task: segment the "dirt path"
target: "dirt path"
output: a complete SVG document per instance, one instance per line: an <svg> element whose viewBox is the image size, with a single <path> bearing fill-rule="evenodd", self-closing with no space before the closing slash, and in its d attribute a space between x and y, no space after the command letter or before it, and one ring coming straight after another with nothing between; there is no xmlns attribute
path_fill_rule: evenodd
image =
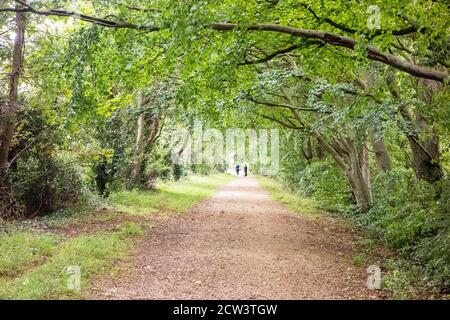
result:
<svg viewBox="0 0 450 320"><path fill-rule="evenodd" d="M357 268L352 265L351 258L356 251L352 236L340 226L325 219L316 220L291 213L283 206L272 200L267 193L260 188L256 179L240 177L220 189L215 196L194 208L190 214L168 220L155 227L146 237L138 249L127 274L120 278L103 280L97 285L98 290L95 298L102 299L329 299L378 298L377 293L365 288L366 276L365 268Z"/></svg>

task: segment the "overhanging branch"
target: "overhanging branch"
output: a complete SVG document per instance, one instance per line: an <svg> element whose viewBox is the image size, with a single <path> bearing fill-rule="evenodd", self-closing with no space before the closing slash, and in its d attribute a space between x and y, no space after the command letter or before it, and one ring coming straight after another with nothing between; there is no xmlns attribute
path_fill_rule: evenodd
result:
<svg viewBox="0 0 450 320"><path fill-rule="evenodd" d="M319 30L312 30L274 24L253 24L244 28L250 31L266 31L287 34L303 38L320 40L327 44L347 48L354 51L359 42L352 38L347 37ZM55 9L46 10L46 11L36 9L22 1L15 0L25 7L19 8L0 8L0 12L28 12L40 15L47 16L74 17L73 18L110 28L124 28L151 31L158 31L162 28L156 26L140 25L128 22L115 21L63 10ZM367 57L371 60L378 61L410 74L417 77L443 82L449 77L448 73L429 68L419 66L404 60L403 58L387 53L381 51L373 45L367 45L365 48L367 52ZM213 30L222 31L232 31L240 27L233 23L213 23L208 26Z"/></svg>
<svg viewBox="0 0 450 320"><path fill-rule="evenodd" d="M255 114L263 118L277 123L284 127L291 129L297 130L301 130L304 129L303 127L295 126L292 125L284 122L283 121L278 119L274 117L269 116L256 112L255 113Z"/></svg>
<svg viewBox="0 0 450 320"><path fill-rule="evenodd" d="M104 27L121 29L120 28L143 30L150 31L158 31L161 29L155 26L141 25L136 24L128 22L118 21L111 20L87 15L75 12L58 9L40 10L35 8L23 1L15 0L15 1L23 6L19 8L0 8L0 12L16 12L31 13L44 16L71 17L83 21L99 25Z"/></svg>
<svg viewBox="0 0 450 320"><path fill-rule="evenodd" d="M282 33L304 38L321 40L325 43L335 46L343 47L354 51L358 44L356 40L351 38L319 30L314 30L298 28L273 24L256 24L245 27L248 31L264 31ZM405 59L381 51L373 45L366 45L367 57L371 60L378 61L410 74L417 77L443 82L449 77L448 73L416 65L404 60ZM209 26L216 31L232 31L240 27L239 25L232 23L214 23Z"/></svg>
<svg viewBox="0 0 450 320"><path fill-rule="evenodd" d="M299 45L292 45L290 47L276 51L260 59L254 60L247 60L241 63L238 64L240 65L247 65L263 63L269 61L279 55L285 54L295 50L299 48Z"/></svg>

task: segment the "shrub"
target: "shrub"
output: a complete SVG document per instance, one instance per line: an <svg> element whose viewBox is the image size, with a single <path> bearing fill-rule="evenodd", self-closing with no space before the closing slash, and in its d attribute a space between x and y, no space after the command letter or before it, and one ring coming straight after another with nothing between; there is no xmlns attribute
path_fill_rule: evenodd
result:
<svg viewBox="0 0 450 320"><path fill-rule="evenodd" d="M48 214L63 209L71 208L78 203L83 192L83 185L82 180L75 166L71 163L65 162L61 160L43 156L38 158L34 157L30 157L23 160L19 164L21 169L17 171L15 179L14 187L18 196L18 201L24 205L26 216Z"/></svg>
<svg viewBox="0 0 450 320"><path fill-rule="evenodd" d="M361 215L359 219L374 235L405 256L413 260L425 273L429 285L445 291L450 287L450 216L448 212L450 197L449 187L450 181L446 179L435 185L421 181L417 181L411 172L406 170L397 170L391 172L378 175L373 184L373 191L375 200L373 209L366 215Z"/></svg>
<svg viewBox="0 0 450 320"><path fill-rule="evenodd" d="M355 206L352 202L351 194L345 178L340 169L331 161L319 161L307 167L304 172L304 184L310 183L314 189L313 197L317 200L322 207L328 210L336 212L348 212L354 210Z"/></svg>

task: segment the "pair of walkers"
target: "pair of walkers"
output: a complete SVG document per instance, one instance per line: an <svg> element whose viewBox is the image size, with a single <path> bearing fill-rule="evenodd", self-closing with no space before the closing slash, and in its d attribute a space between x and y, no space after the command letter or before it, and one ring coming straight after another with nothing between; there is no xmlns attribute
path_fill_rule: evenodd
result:
<svg viewBox="0 0 450 320"><path fill-rule="evenodd" d="M248 168L247 164L245 164L243 170L244 168L244 175L247 176L248 172ZM237 164L236 167L236 173L239 177L240 169L241 169L239 164Z"/></svg>

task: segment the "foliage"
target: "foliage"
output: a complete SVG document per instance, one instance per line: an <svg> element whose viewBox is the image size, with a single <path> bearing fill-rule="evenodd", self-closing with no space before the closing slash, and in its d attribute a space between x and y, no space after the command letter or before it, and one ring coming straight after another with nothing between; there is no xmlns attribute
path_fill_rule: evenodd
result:
<svg viewBox="0 0 450 320"><path fill-rule="evenodd" d="M298 194L287 192L286 191L281 184L277 182L272 179L265 177L258 177L259 182L261 183L262 187L266 189L275 200L279 201L284 204L293 211L301 214L305 214L311 217L316 218L324 213L318 208L318 204L310 198L303 197Z"/></svg>
<svg viewBox="0 0 450 320"><path fill-rule="evenodd" d="M392 172L379 176L374 184L374 192L380 195L371 212L366 216L360 218L363 224L367 225L368 229L388 244L413 260L421 266L427 275L427 281L431 286L442 289L449 288L450 271L449 238L450 223L448 207L441 204L448 202L448 191L437 199L437 194L443 185L446 191L448 187L448 180L441 181L441 186L433 186L424 182L416 183L409 172Z"/></svg>
<svg viewBox="0 0 450 320"><path fill-rule="evenodd" d="M298 173L300 177L299 182L299 190L307 195L312 195L324 209L337 212L346 212L353 209L354 211L354 207L347 185L343 176L333 163L329 161L324 161L322 162L315 162L308 166Z"/></svg>
<svg viewBox="0 0 450 320"><path fill-rule="evenodd" d="M369 214L363 215L353 211L348 199L338 197L339 193L347 195L345 183L337 183L331 179L329 170L339 177L339 173L332 165L327 171L327 164L318 162L309 166L302 172L300 181L306 181L294 185L301 193L305 193L312 197L325 208L330 209L352 219L360 224L376 239L389 246L415 264L407 269L419 274L414 277L421 277L422 287L434 288L438 291L446 291L449 286L450 259L449 228L450 224L448 210L448 178L435 186L425 182L417 182L409 170L399 170L378 174L373 183L373 191L376 200ZM398 282L401 273L409 282L411 277L403 273L403 269L393 268L389 274L388 283L401 295L401 287ZM288 185L292 186L292 181L287 181ZM297 196L297 201L301 201L301 197ZM359 263L359 256L357 260L355 263Z"/></svg>
<svg viewBox="0 0 450 320"><path fill-rule="evenodd" d="M183 166L172 162L170 141L175 130L181 127L192 129L195 120L201 119L205 125L223 130L229 128L275 128L281 130L281 170L276 178L297 196L281 197L283 202L314 211L306 197L312 197L321 208L355 218L377 237L420 265L434 287L448 288L450 187L447 176L450 169L449 108L448 78L442 83L424 79L402 68L392 68L393 61L435 72L449 72L449 9L444 1L419 0L305 1L283 0L268 1L204 0L171 1L167 0L96 0L92 1L45 0L27 2L38 9L58 8L112 20L108 26L94 18L84 22L78 19L27 13L24 62L20 75L18 102L8 103L12 70L11 60L15 30L14 13L9 10L0 13L0 126L8 122L5 110L14 106L14 132L6 168L0 168L0 217L45 215L61 209L70 209L97 195L108 198L127 212L143 214L159 209L184 210L210 192L184 177L192 173L202 175L225 170L224 166ZM314 38L285 33L256 30L255 24L272 24L306 30L323 36ZM390 167L382 169L372 143L381 140L390 159ZM375 4L379 9L380 26L370 27L371 9ZM213 29L211 23L236 23L238 27L223 32ZM156 181L164 181L159 193L142 191L155 189ZM14 1L3 1L0 7L14 5ZM183 181L175 187L170 184L171 179ZM378 54L367 54L374 48L380 49ZM216 185L214 176L206 185ZM390 64L384 57L390 53ZM125 27L113 28L114 23ZM272 192L279 194L278 186Z"/></svg>
<svg viewBox="0 0 450 320"><path fill-rule="evenodd" d="M79 202L83 194L83 184L77 169L72 164L64 162L60 160L54 160L48 156L43 159L37 159L29 158L27 163L19 163L25 170L16 175L16 191L19 201L25 205L27 216L33 216L37 214L46 214L72 207Z"/></svg>
<svg viewBox="0 0 450 320"><path fill-rule="evenodd" d="M157 191L152 192L135 190L131 191L121 191L111 196L111 203L116 206L120 210L130 214L145 215L167 210L178 213L186 211L194 205L206 197L210 196L214 193L214 189L223 184L231 180L231 176L223 174L217 174L204 177L200 176L193 176L177 182L162 184L158 185Z"/></svg>

